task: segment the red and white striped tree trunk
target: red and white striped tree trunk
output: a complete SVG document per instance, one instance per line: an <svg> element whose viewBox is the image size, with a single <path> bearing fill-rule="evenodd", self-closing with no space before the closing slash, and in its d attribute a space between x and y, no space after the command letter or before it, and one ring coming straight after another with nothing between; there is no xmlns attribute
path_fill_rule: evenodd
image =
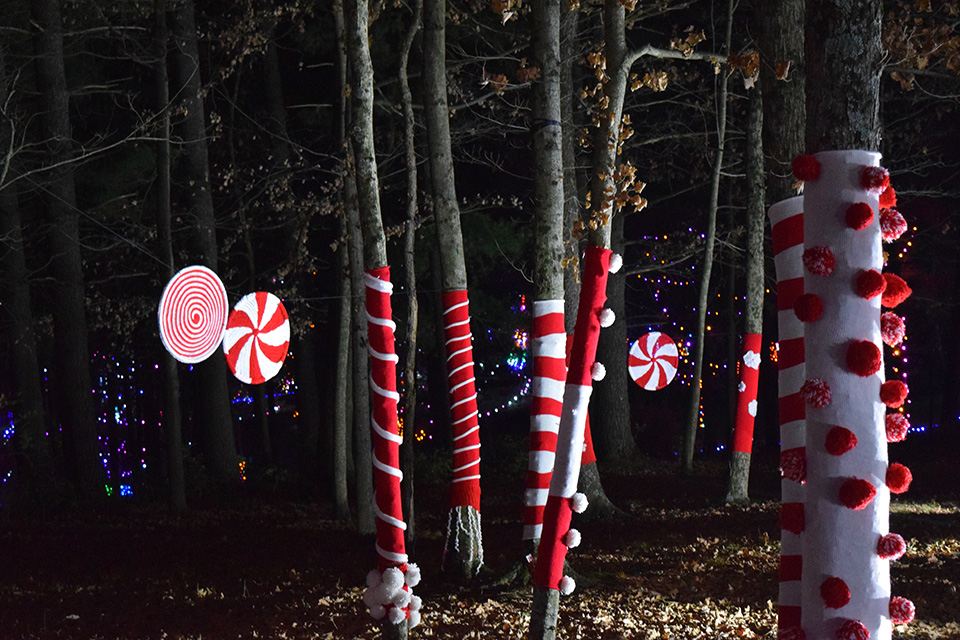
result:
<svg viewBox="0 0 960 640"><path fill-rule="evenodd" d="M784 473L781 482L782 501L780 521L781 527L781 543L779 576L778 629L783 633L801 628L801 589L802 559L801 536L803 529L803 469L805 438L805 405L799 391L805 379L804 371L803 324L794 313L795 302L803 292L803 271L801 257L803 250L803 198L798 196L773 204L768 212L771 224L773 253L776 271L779 344L778 360L779 376L778 386L781 456ZM792 464L791 460L800 462L799 466Z"/></svg>
<svg viewBox="0 0 960 640"><path fill-rule="evenodd" d="M524 500L523 540L540 540L543 523L543 514L547 499L554 464L566 375L566 334L564 328L564 299L533 301L533 330L532 343L533 369L530 436L529 441L529 459Z"/></svg>
<svg viewBox="0 0 960 640"><path fill-rule="evenodd" d="M466 289L443 293L443 312L445 347L447 356L448 390L453 442L453 469L448 520L447 553L452 552L448 545L453 544L455 553L464 560L464 568L475 575L483 564L483 554L480 517L480 447L479 426L468 296ZM470 545L470 549L459 549L461 543Z"/></svg>

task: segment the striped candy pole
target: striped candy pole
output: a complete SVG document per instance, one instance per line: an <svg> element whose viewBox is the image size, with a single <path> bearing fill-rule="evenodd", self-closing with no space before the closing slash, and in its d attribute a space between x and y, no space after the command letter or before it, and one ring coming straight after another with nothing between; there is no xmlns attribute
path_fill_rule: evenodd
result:
<svg viewBox="0 0 960 640"><path fill-rule="evenodd" d="M569 368L567 372L557 443L556 459L544 513L543 529L533 576L535 584L543 589L558 590L562 593L571 593L575 585L572 579L561 574L567 549L579 543L579 533L570 528L573 510L581 511L586 506L581 493L575 497L580 468L589 399L592 391L592 375L597 368L595 361L598 338L601 326L608 326L613 320L612 311L603 307L606 300L606 285L612 251L593 246L587 249L584 259L583 278Z"/></svg>
<svg viewBox="0 0 960 640"><path fill-rule="evenodd" d="M566 335L564 329L564 300L556 300L541 300L533 302L533 339L532 343L533 369L530 436L529 441L529 459L524 500L523 540L540 540L544 512L554 463L566 374Z"/></svg>
<svg viewBox="0 0 960 640"><path fill-rule="evenodd" d="M804 327L794 312L795 301L803 292L803 273L801 259L803 248L803 197L795 197L773 204L768 212L771 224L772 245L776 271L779 344L778 362L779 374L778 388L782 478L781 531L781 551L779 576L778 631L781 638L796 640L801 624L801 588L802 560L801 537L804 520L803 494L805 426L805 405L800 392L804 379Z"/></svg>
<svg viewBox="0 0 960 640"><path fill-rule="evenodd" d="M748 454L752 453L754 425L757 409L757 400L759 376L759 367L761 359L762 335L752 333L743 335L742 355L740 362L740 378L735 427L733 437L733 451Z"/></svg>
<svg viewBox="0 0 960 640"><path fill-rule="evenodd" d="M480 444L476 386L475 382L468 295L466 290L456 290L443 293L444 335L447 358L448 390L453 437L453 470L448 519L448 550L452 541L456 553L466 553L474 573L479 570L483 562L480 521ZM479 547L463 550L458 547L462 538ZM453 531L453 527L465 527L469 529L461 536L461 531Z"/></svg>
<svg viewBox="0 0 960 640"><path fill-rule="evenodd" d="M804 200L804 284L812 312L805 327L805 377L822 385L820 401L807 407L807 433L806 532L802 540L804 558L802 628L808 637L847 640L887 640L892 636L889 563L879 544L888 535L890 487L884 414L880 391L884 378L880 310L885 281L880 274L883 264L879 215L879 194L888 183L886 171L878 167L879 153L864 151L829 151L802 157L807 170Z"/></svg>
<svg viewBox="0 0 960 640"><path fill-rule="evenodd" d="M400 484L402 473L399 466L399 445L402 441L399 431L397 406L399 399L396 383L395 324L392 320L390 297L393 289L388 266L367 271L364 277L372 401L371 425L373 430L374 508L376 515L376 548L379 558L378 570L369 573L363 599L371 615L377 619L387 618L393 625L407 620L411 628L419 622L420 599L412 594L411 588L419 582L420 573L416 565L408 564L403 532L407 528L402 515Z"/></svg>

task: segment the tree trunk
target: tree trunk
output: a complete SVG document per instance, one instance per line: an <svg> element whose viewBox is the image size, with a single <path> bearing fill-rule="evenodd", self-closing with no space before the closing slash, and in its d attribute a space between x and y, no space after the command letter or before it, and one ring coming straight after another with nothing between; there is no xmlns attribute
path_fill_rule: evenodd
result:
<svg viewBox="0 0 960 640"><path fill-rule="evenodd" d="M445 41L446 3L441 0L426 0L423 7L424 21L424 115L429 143L430 174L442 277L444 329L447 359L447 375L453 433L453 471L443 569L467 579L477 575L483 563L480 508L480 440L468 306L467 283L459 209L456 196L449 126L445 61Z"/></svg>
<svg viewBox="0 0 960 640"><path fill-rule="evenodd" d="M340 246L341 286L340 312L338 326L337 356L335 386L333 438L333 480L335 503L335 512L337 519L346 520L350 515L347 480L347 436L348 420L347 415L349 356L351 341L351 327L352 307L350 294L349 265L348 251L346 246ZM341 218L341 236L346 237L346 220Z"/></svg>
<svg viewBox="0 0 960 640"><path fill-rule="evenodd" d="M380 210L378 179L373 131L373 68L369 52L368 9L366 0L346 2L347 48L349 61L352 111L350 137L354 151L361 232L363 236L365 303L370 359L370 388L374 398L371 423L375 433L373 454L376 513L378 571L382 576L387 569L399 568L403 572L410 571L403 536L404 528L400 487L399 437L398 430L395 340L390 297L393 289L387 264L386 241ZM391 622L392 612L385 612L385 608L396 609L389 600L377 603L379 614L388 616L382 624L383 638L407 638L408 628L419 622L419 611L409 611L403 606L398 624Z"/></svg>
<svg viewBox="0 0 960 640"><path fill-rule="evenodd" d="M401 488L405 521L407 525L404 541L411 552L416 540L414 490L415 458L415 419L417 396L417 369L416 364L418 320L415 249L418 224L417 163L415 140L415 119L412 94L409 87L408 74L409 55L416 36L422 25L422 3L418 0L414 0L411 5L412 17L405 36L398 68L398 76L401 89L406 175L406 226L404 234L404 280L407 297L406 340L403 375L405 393L403 399L404 440L401 451L404 476Z"/></svg>
<svg viewBox="0 0 960 640"><path fill-rule="evenodd" d="M856 294L850 284L867 270L881 271L884 263L879 222L879 191L863 184L864 170L879 164L879 83L883 57L880 39L882 3L857 0L808 0L806 7L806 152L815 154L820 176L804 175L803 230L805 253L815 247L831 252L833 268L815 271L805 259L804 293L818 296L824 309L821 318L804 324L804 376L829 386L833 400L807 405L802 550L801 627L808 637L845 636L889 640L892 634L889 559L878 550L878 537L889 530L889 505L891 492L883 407L879 389L884 377L880 328L881 296L867 299ZM827 575L841 581L850 595L848 604L840 609L824 608L824 579ZM859 231L847 224L844 212L854 203L865 203L873 212L872 220ZM838 432L854 439L855 447L838 455L828 443ZM857 357L866 350L869 358Z"/></svg>
<svg viewBox="0 0 960 640"><path fill-rule="evenodd" d="M757 87L750 94L747 129L746 171L747 177L745 295L746 299L743 357L740 361L740 383L726 503L746 502L749 498L748 488L754 426L758 395L759 367L762 354L762 334L764 283L764 233L765 211L764 173L762 139L762 95Z"/></svg>
<svg viewBox="0 0 960 640"><path fill-rule="evenodd" d="M216 239L216 225L210 181L203 94L201 83L196 25L193 0L186 0L175 11L173 34L177 44L176 53L180 89L177 93L183 96L184 116L180 126L182 139L181 175L185 188L185 198L196 233L196 255L202 264L216 272L218 265L218 251ZM226 489L239 484L238 460L230 408L226 369L221 358L213 357L195 365L198 390L197 413L205 458L215 479Z"/></svg>
<svg viewBox="0 0 960 640"><path fill-rule="evenodd" d="M695 331L693 352L691 356L694 362L694 370L691 382L691 396L684 433L683 449L681 453L681 472L691 474L699 422L704 345L710 280L713 264L720 179L722 171L726 129L728 82L728 76L725 71L718 75L719 85L717 99L718 112L717 119L717 144L711 181L711 187L703 262L699 276L701 280L697 306L697 326ZM730 51L732 35L732 22L735 3L731 0L728 4L725 45L726 51Z"/></svg>
<svg viewBox="0 0 960 640"><path fill-rule="evenodd" d="M157 215L158 239L167 267L166 278L172 278L176 272L172 238L171 175L171 160L170 147L171 125L167 63L167 47L169 38L166 16L166 0L155 0L155 23L157 47L156 85L158 107L161 111L159 139L157 143ZM167 452L168 494L168 507L174 515L182 515L187 508L183 460L179 373L177 362L170 353L164 353L163 398L163 425Z"/></svg>
<svg viewBox="0 0 960 640"><path fill-rule="evenodd" d="M764 107L763 122L763 144L768 172L767 193L771 202L777 202L794 195L791 161L803 152L805 124L804 55L804 0L781 0L777 2L759 2L758 7L760 27L758 41L761 53L761 70L760 85ZM776 71L779 65L781 73L779 78Z"/></svg>
<svg viewBox="0 0 960 640"><path fill-rule="evenodd" d="M591 406L589 427L597 459L603 462L617 462L631 459L635 452L635 444L631 428L628 392L628 368L621 363L626 363L629 349L626 321L617 322L601 333L598 348L598 361L615 365L607 367L603 379L595 383L595 396ZM609 276L607 285L608 305L618 318L625 319L625 269ZM615 253L622 255L624 250L624 224L623 215L616 215L612 221L611 246Z"/></svg>
<svg viewBox="0 0 960 640"><path fill-rule="evenodd" d="M56 301L53 306L57 387L62 396L60 416L68 440L78 494L85 503L92 503L102 496L102 476L98 457L96 431L90 392L91 384L82 260L75 192L71 127L69 117L69 93L64 72L62 24L58 0L38 0L32 3L32 16L38 30L36 36L36 72L43 110L41 119L47 164L52 166L46 177L46 205L49 224L48 245Z"/></svg>

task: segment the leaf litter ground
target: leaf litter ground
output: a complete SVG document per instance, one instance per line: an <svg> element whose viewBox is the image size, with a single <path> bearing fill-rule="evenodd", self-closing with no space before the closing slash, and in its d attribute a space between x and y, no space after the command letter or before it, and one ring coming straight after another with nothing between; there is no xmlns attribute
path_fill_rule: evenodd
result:
<svg viewBox="0 0 960 640"><path fill-rule="evenodd" d="M372 540L359 537L349 523L337 522L326 504L260 499L229 508L194 508L186 518L172 519L157 508L137 504L107 514L0 520L0 638L11 639L155 640L252 638L332 640L379 637L378 629L366 614L360 598L366 573L376 565ZM700 462L692 477L678 477L674 462L646 460L601 470L608 494L627 516L578 523L584 542L567 556L580 584L573 595L562 598L558 637L571 640L775 638L778 538L776 493L779 486L774 465L755 460L752 493L757 502L741 506L719 506L727 483L723 462ZM411 554L423 569L424 579L416 591L424 600L424 623L410 636L441 639L524 639L529 621L530 586L516 582L497 586L496 582L523 558L519 514L523 469L514 465L484 481L484 541L487 567L474 586L461 587L441 574L445 505L442 481L418 480L417 542ZM958 485L933 478L925 488L918 473L919 496L912 502L899 497L893 507L890 527L908 539L908 553L892 567L893 591L917 603L918 621L895 629L894 638L959 638L960 508L941 489Z"/></svg>

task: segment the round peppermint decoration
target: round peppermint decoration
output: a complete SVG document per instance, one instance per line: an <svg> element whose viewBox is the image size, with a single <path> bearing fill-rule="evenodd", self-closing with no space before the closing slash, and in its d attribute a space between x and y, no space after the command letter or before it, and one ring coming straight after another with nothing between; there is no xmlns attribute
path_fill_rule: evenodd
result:
<svg viewBox="0 0 960 640"><path fill-rule="evenodd" d="M650 332L640 337L631 347L628 360L628 368L632 379L639 385L647 390L653 391L661 389L671 382L675 376L679 361L679 353L675 343L668 335L658 332Z"/></svg>
<svg viewBox="0 0 960 640"><path fill-rule="evenodd" d="M250 384L260 384L275 376L280 370L288 350L290 335L289 320L285 309L278 297L266 292L256 292L244 296L235 306L229 317L223 341L223 348L229 368L240 381Z"/></svg>
<svg viewBox="0 0 960 640"><path fill-rule="evenodd" d="M158 317L161 341L169 353L180 362L191 364L205 360L216 351L224 335L228 307L226 291L222 282L213 271L204 266L194 265L182 269L168 282L161 297L158 309Z"/></svg>

